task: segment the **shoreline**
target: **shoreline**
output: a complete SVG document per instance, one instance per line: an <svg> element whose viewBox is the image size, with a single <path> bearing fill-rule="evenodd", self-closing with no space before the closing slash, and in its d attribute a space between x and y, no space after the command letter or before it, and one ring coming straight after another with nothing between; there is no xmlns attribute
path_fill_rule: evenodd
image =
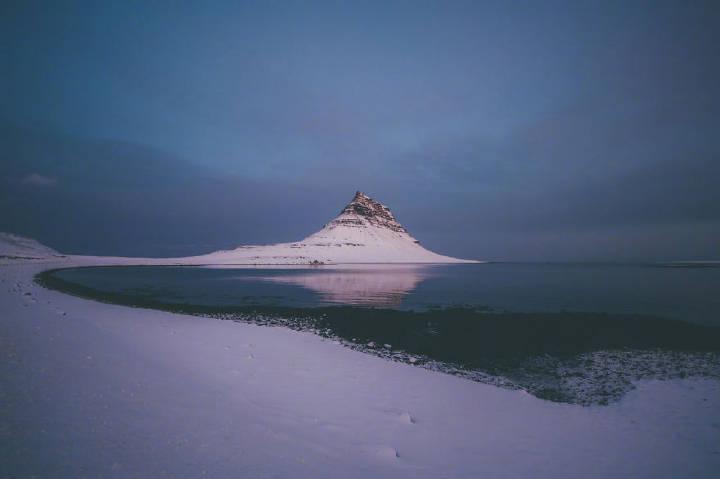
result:
<svg viewBox="0 0 720 479"><path fill-rule="evenodd" d="M543 401L521 391L507 390L367 355L308 333L242 323L200 320L193 316L100 303L41 288L32 281L34 274L57 265L72 267L80 263L72 257L55 263L16 263L0 266L2 373L2 427L0 433L6 457L0 457L0 473L60 477L201 477L204 471L209 477L448 477L610 477L713 477L720 465L720 382L713 380L643 381L615 405L586 407Z"/></svg>
<svg viewBox="0 0 720 479"><path fill-rule="evenodd" d="M217 305L170 301L118 291L107 291L59 278L58 271L106 267L86 266L78 268L49 269L34 276L34 282L48 289L107 304L177 313L212 320L224 320L267 326L277 326L314 334L354 350L395 361L503 388L522 390L542 399L585 406L609 404L622 398L640 379L702 378L720 379L720 352L717 348L720 329L686 322L649 316L575 312L518 313L456 308L420 312L346 306L309 307L280 305ZM431 343L424 339L427 324L438 320L451 327L435 332ZM153 266L114 266L110 268L144 268ZM572 349L566 344L569 340L575 345Z"/></svg>

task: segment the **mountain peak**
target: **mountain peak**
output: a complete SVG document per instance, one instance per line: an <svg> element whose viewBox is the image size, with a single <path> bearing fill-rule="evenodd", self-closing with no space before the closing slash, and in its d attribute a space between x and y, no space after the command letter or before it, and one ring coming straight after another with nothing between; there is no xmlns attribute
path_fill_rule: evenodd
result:
<svg viewBox="0 0 720 479"><path fill-rule="evenodd" d="M222 251L199 257L197 261L209 263L217 262L243 264L301 264L384 263L455 263L474 262L441 255L428 250L419 244L395 218L389 208L360 191L356 191L352 199L341 211L337 217L328 223L320 230L297 242L260 246L242 246L230 251Z"/></svg>
<svg viewBox="0 0 720 479"><path fill-rule="evenodd" d="M349 204L342 210L340 216L334 221L346 224L357 223L357 220L363 221L375 226L383 227L398 232L407 233L406 229L396 220L389 208L368 196L361 191L357 191Z"/></svg>
<svg viewBox="0 0 720 479"><path fill-rule="evenodd" d="M357 190L352 200L353 201L368 201L366 200L375 201L363 192L359 190Z"/></svg>

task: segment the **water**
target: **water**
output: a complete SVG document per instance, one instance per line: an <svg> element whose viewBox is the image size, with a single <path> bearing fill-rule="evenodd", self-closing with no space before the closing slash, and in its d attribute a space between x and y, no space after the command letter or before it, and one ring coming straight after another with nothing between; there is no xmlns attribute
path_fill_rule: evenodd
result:
<svg viewBox="0 0 720 479"><path fill-rule="evenodd" d="M136 295L172 303L188 303L209 306L236 306L259 305L303 308L342 305L409 310L426 310L432 308L454 306L470 306L502 311L525 312L596 312L652 315L710 325L720 326L720 268L688 268L602 264L526 264L492 263L475 265L391 266L343 266L260 268L144 267L112 267L67 269L55 273L55 277L102 291Z"/></svg>
<svg viewBox="0 0 720 479"><path fill-rule="evenodd" d="M720 377L720 268L690 268L611 264L495 264L424 266L403 266L239 267L110 267L66 269L41 274L39 281L46 286L105 301L213 317L289 327L331 337L355 349L501 386L521 388L546 399L584 404L604 403L619 398L637 379L700 376Z"/></svg>

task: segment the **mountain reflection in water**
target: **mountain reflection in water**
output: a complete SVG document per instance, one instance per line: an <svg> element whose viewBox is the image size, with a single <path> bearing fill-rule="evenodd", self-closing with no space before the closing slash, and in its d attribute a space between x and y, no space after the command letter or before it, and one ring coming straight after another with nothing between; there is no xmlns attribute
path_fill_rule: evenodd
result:
<svg viewBox="0 0 720 479"><path fill-rule="evenodd" d="M318 294L323 302L329 303L374 306L399 306L406 295L412 291L428 276L430 271L428 267L409 265L387 266L380 267L369 265L359 265L341 269L328 269L304 270L295 274L287 274L258 277L254 279L280 284L300 286Z"/></svg>

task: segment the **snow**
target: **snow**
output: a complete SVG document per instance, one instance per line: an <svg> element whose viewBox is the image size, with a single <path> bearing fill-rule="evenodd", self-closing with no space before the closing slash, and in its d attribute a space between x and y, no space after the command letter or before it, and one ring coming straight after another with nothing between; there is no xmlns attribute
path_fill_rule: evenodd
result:
<svg viewBox="0 0 720 479"><path fill-rule="evenodd" d="M720 383L713 380L646 381L612 405L587 407L544 401L521 391L506 390L360 353L308 333L98 303L43 289L31 281L34 274L44 269L83 264L119 264L126 259L78 258L3 263L0 274L0 477L105 477L400 478L631 477L636 478L715 477L720 467Z"/></svg>
<svg viewBox="0 0 720 479"><path fill-rule="evenodd" d="M398 478L631 477L636 478L715 477L720 467L720 381L703 379L642 381L616 404L589 407L548 402L521 391L503 389L361 353L309 333L98 303L43 289L31 281L35 273L51 268L96 265L167 264L211 264L220 267L236 264L379 263L425 263L464 262L426 250L399 224L387 208L359 193L340 215L318 232L297 243L246 247L194 257L165 259L64 256L28 238L0 233L0 477L107 477ZM267 277L316 290L330 300L342 301L349 294L373 299L377 292L359 273L351 283L330 275L305 274ZM391 275L383 289L402 292L413 288L422 278L413 265L398 265L403 274Z"/></svg>
<svg viewBox="0 0 720 479"><path fill-rule="evenodd" d="M317 232L298 242L263 246L245 246L229 251L222 251L187 259L190 263L229 264L306 264L316 262L325 264L380 263L473 263L478 261L454 258L434 253L421 246L394 217L388 208L358 191L354 198L341 212L338 216Z"/></svg>
<svg viewBox="0 0 720 479"><path fill-rule="evenodd" d="M9 233L0 232L0 259L5 260L24 260L56 258L63 256L56 251L40 243L33 239Z"/></svg>
<svg viewBox="0 0 720 479"><path fill-rule="evenodd" d="M298 242L256 246L241 246L233 250L219 251L198 256L175 258L130 258L74 257L83 264L104 263L110 261L114 264L233 265L276 265L309 264L355 264L378 263L388 264L441 263L478 263L479 261L454 258L434 253L421 246L394 217L388 208L358 191L353 199L338 216L317 232ZM0 232L0 256L47 259L59 254L54 251L31 239Z"/></svg>

